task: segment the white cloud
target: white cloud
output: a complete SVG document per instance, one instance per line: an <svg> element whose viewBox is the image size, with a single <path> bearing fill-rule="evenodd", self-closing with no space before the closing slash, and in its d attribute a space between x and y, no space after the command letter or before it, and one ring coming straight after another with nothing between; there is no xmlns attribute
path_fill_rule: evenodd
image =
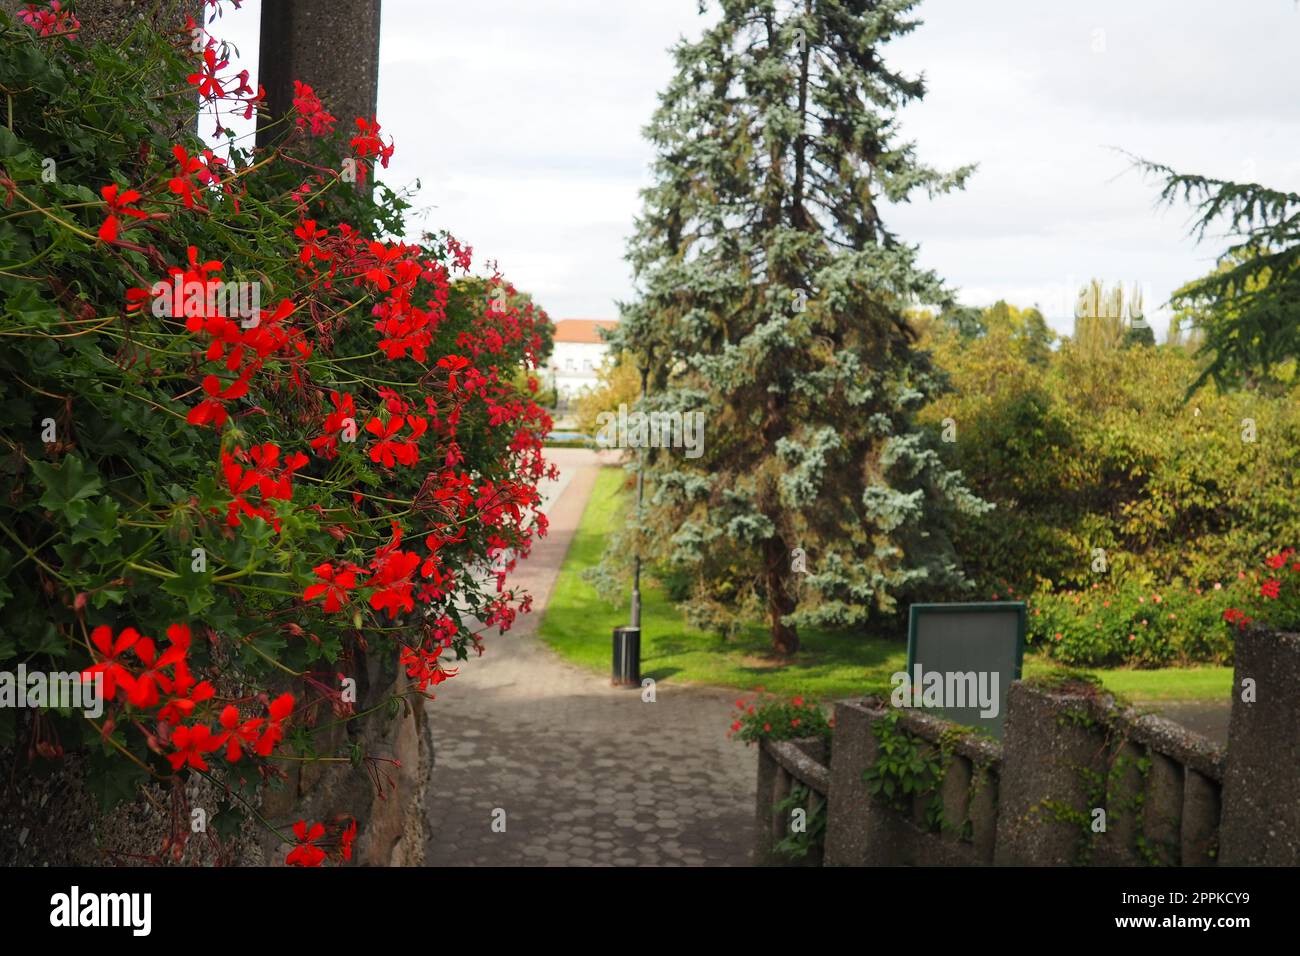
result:
<svg viewBox="0 0 1300 956"><path fill-rule="evenodd" d="M1059 330L1069 329L1068 311L1054 312L1048 294L1066 303L1065 283L1094 276L1147 285L1149 313L1181 283L1209 269L1216 246L1196 247L1186 235L1187 211L1154 209L1156 188L1132 171L1115 147L1187 170L1300 190L1300 115L1289 108L1300 76L1300 12L1293 0L1265 0L1227 5L1206 0L1098 0L1080 7L1030 0L925 0L915 11L925 24L884 51L891 67L925 72L929 95L904 113L902 128L923 160L942 167L977 161L981 166L964 193L893 208L889 224L970 303L1040 301ZM710 19L697 17L695 0L477 0L474 4L388 0L383 7L379 117L398 148L385 180L396 187L422 180L418 205L433 208L424 227L447 228L475 247L476 258L493 257L516 284L533 292L553 316L614 317L614 301L632 293L623 254L652 156L640 134L673 70L668 49L683 32L694 37ZM218 29L255 59L257 2L226 14ZM1097 30L1104 30L1104 52L1095 52Z"/></svg>

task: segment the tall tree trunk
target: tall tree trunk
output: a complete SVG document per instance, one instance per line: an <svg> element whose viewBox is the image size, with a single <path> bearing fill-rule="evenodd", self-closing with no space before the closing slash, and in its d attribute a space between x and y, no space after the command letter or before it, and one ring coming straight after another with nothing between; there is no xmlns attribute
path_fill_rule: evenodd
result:
<svg viewBox="0 0 1300 956"><path fill-rule="evenodd" d="M353 130L356 117L373 118L377 102L381 0L264 0L261 9L258 81L265 87L268 107L259 120L257 144L264 147L283 130L269 125L292 109L294 79L313 87L328 111L338 117L340 129Z"/></svg>
<svg viewBox="0 0 1300 956"><path fill-rule="evenodd" d="M798 606L789 591L788 584L792 575L789 552L784 542L779 538L771 538L764 542L765 577L767 596L767 608L770 624L773 647L778 653L787 656L793 655L799 648L799 637L796 629L782 622L782 616L793 612Z"/></svg>

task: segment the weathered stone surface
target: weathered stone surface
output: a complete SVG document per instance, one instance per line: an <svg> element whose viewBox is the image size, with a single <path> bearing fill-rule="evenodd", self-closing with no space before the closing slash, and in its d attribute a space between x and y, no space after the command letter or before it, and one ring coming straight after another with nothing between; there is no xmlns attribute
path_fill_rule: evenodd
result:
<svg viewBox="0 0 1300 956"><path fill-rule="evenodd" d="M1106 830L1093 836L1094 854L1091 862L1103 866L1139 865L1142 861L1136 849L1136 841L1140 830L1144 785L1140 762L1144 756L1144 749L1130 740L1122 739L1112 753L1108 770L1105 805L1106 817Z"/></svg>
<svg viewBox="0 0 1300 956"><path fill-rule="evenodd" d="M1157 715L1143 714L1130 710L1124 712L1121 717L1127 737L1154 751L1164 754L1185 766L1191 767L1203 775L1215 780L1222 780L1225 757L1224 749L1204 736L1191 731L1174 721Z"/></svg>
<svg viewBox="0 0 1300 956"><path fill-rule="evenodd" d="M837 702L834 709L835 739L831 754L829 806L825 850L826 865L861 865L867 862L867 828L865 824L871 800L862 774L877 758L877 742L871 731L871 722L883 714L862 700Z"/></svg>
<svg viewBox="0 0 1300 956"><path fill-rule="evenodd" d="M971 843L974 854L980 862L988 864L993 861L997 827L999 780L996 769L992 765L974 766L969 797L969 817L971 824Z"/></svg>
<svg viewBox="0 0 1300 956"><path fill-rule="evenodd" d="M956 843L960 839L969 811L969 794L971 782L971 764L965 757L952 756L944 776L941 790L944 822L943 839Z"/></svg>
<svg viewBox="0 0 1300 956"><path fill-rule="evenodd" d="M293 819L330 821L342 817L354 817L359 823L352 864L385 866L422 862L424 845L422 765L428 762L431 751L424 708L418 699L394 718L384 708L362 718L322 730L313 737L317 748L322 753L341 754L357 743L366 754L380 759L373 765L379 781L378 788L369 773L346 762L291 764L286 787L266 793L261 813L286 832ZM358 712L369 710L405 688L406 681L397 677L395 663L371 658L358 668ZM261 831L256 840L265 859L279 861L289 848L273 834ZM418 823L415 846L407 838L414 820ZM334 718L327 715L320 723L332 723Z"/></svg>
<svg viewBox="0 0 1300 956"><path fill-rule="evenodd" d="M1073 865L1082 861L1082 846L1089 833L1082 823L1092 808L1092 788L1105 772L1105 735L1094 713L1095 690L1083 687L1047 688L1017 680L1009 689L995 861L1000 865Z"/></svg>
<svg viewBox="0 0 1300 956"><path fill-rule="evenodd" d="M1150 765L1147 773L1142 818L1142 836L1152 857L1148 862L1158 862L1164 865L1178 865L1181 857L1180 849L1182 806L1184 786L1182 765L1159 753L1153 752L1148 754Z"/></svg>
<svg viewBox="0 0 1300 956"><path fill-rule="evenodd" d="M1187 769L1185 773L1183 807L1181 826L1181 866L1206 866L1215 864L1221 805L1219 783L1192 769Z"/></svg>
<svg viewBox="0 0 1300 956"><path fill-rule="evenodd" d="M1225 865L1300 865L1300 689L1300 635L1250 629L1237 636L1233 698L1226 771L1224 775L1220 862ZM1253 703L1241 699L1244 679L1254 680L1255 698Z"/></svg>

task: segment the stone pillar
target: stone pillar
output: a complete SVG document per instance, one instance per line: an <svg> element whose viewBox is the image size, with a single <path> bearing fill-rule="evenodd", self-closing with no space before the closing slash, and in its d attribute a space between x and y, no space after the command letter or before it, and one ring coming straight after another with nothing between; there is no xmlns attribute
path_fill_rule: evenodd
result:
<svg viewBox="0 0 1300 956"><path fill-rule="evenodd" d="M1095 705L1096 689L1070 686L1051 688L1014 681L1008 693L1008 710L1003 747L1004 760L1000 782L997 840L994 862L998 865L1077 865L1084 841L1089 839L1095 787L1107 772L1105 729L1098 720Z"/></svg>
<svg viewBox="0 0 1300 956"><path fill-rule="evenodd" d="M753 859L754 865L767 865L773 862L773 849L772 824L774 813L774 793L777 783L779 767L763 743L759 743L758 748L755 821L755 845Z"/></svg>
<svg viewBox="0 0 1300 956"><path fill-rule="evenodd" d="M327 110L339 119L339 129L353 132L356 117L373 118L377 103L381 0L277 0L262 3L258 80L266 89L268 108L259 121L257 144L263 146L282 133L282 129L267 126L292 108L294 79L313 87Z"/></svg>
<svg viewBox="0 0 1300 956"><path fill-rule="evenodd" d="M1222 799L1223 803L1219 862L1224 865L1300 866L1300 635L1251 629L1237 635L1232 707ZM1245 680L1253 681L1253 701L1242 700Z"/></svg>
<svg viewBox="0 0 1300 956"><path fill-rule="evenodd" d="M888 714L888 708L864 700L836 703L834 736L831 749L830 788L824 865L908 865L916 863L917 831L910 821L907 810L899 812L872 798L862 775L878 758L879 744L873 731L874 724ZM923 818L923 805L914 801L909 811Z"/></svg>
<svg viewBox="0 0 1300 956"><path fill-rule="evenodd" d="M865 825L871 800L862 774L877 758L877 742L871 730L876 713L860 701L836 702L834 711L835 729L831 754L828 817L825 838L825 864L829 866L846 865L864 865L867 861L867 829Z"/></svg>

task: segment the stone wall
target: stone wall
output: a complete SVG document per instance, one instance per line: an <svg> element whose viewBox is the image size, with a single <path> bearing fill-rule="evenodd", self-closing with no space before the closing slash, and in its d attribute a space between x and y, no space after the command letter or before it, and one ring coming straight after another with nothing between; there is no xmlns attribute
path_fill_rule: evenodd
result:
<svg viewBox="0 0 1300 956"><path fill-rule="evenodd" d="M877 698L838 702L829 761L792 760L791 743L763 745L758 772L759 862L779 862L770 850L788 823L773 809L797 781L826 795L825 865L1131 865L1300 864L1300 636L1252 630L1238 636L1232 713L1227 750L1169 720L1119 707L1111 697L1088 683L1017 681L1009 692L1005 738L999 743L918 711L896 711ZM880 742L891 734L904 734L920 752L936 758L943 769L933 786L902 801L871 796L864 775L880 756Z"/></svg>
<svg viewBox="0 0 1300 956"><path fill-rule="evenodd" d="M192 834L174 854L167 840L177 826L190 830L190 810L198 806L214 814L223 797L213 785L195 776L184 791L156 783L104 814L94 789L95 768L87 754L71 754L59 760L30 759L21 747L0 752L0 865L281 865L289 847L250 817L236 834L221 837ZM287 778L281 787L262 791L256 811L287 835L295 820L323 821L352 816L359 824L352 865L422 865L427 835L424 790L433 762L433 748L422 700L418 699L395 718L385 709L322 730L313 737L317 753L340 756L359 743L363 752L398 761L400 766L381 762L380 789L367 771L348 762L288 763ZM358 714L377 706L402 689L391 666L375 660L358 664ZM327 710L319 722L323 728L334 719Z"/></svg>

